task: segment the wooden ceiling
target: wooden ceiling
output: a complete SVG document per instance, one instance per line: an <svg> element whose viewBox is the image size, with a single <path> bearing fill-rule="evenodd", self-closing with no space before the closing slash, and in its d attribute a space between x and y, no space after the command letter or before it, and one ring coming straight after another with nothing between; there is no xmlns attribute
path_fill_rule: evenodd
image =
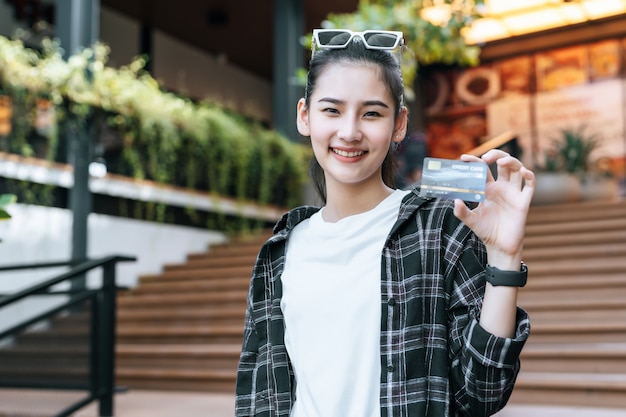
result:
<svg viewBox="0 0 626 417"><path fill-rule="evenodd" d="M220 55L226 58L229 62L268 80L272 79L272 53L274 22L274 0L150 0L101 0L101 4L118 12L134 18L213 55ZM353 12L357 8L358 0L303 0L305 33L309 33L314 27L318 27L330 12L337 13Z"/></svg>

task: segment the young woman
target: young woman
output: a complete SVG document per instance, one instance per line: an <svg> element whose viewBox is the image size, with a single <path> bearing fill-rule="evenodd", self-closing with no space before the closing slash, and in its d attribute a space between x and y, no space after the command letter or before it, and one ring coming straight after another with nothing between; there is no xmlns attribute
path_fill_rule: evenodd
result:
<svg viewBox="0 0 626 417"><path fill-rule="evenodd" d="M518 288L525 283L526 268L521 262L524 226L535 183L534 176L520 161L499 150L491 150L481 158L464 155L461 160L497 164L497 181L489 174L485 200L472 210L462 201L422 198L418 190L402 191L393 188L393 149L407 133L407 112L403 104L403 87L399 64L393 52L402 39L399 32L370 31L362 32L315 30L314 49L304 98L298 102L297 126L301 134L310 137L315 157L311 173L324 202L323 208L303 207L290 211L276 225L273 236L262 246L252 275L236 391L236 416L346 417L360 416L489 416L504 407L511 393L519 368L519 355L530 331L527 314L516 306Z"/></svg>

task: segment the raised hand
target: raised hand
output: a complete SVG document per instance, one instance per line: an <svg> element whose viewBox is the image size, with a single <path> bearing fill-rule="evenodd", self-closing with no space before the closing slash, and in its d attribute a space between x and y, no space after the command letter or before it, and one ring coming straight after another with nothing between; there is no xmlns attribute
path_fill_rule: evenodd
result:
<svg viewBox="0 0 626 417"><path fill-rule="evenodd" d="M461 155L461 161L482 161L488 164L497 163L497 181L488 170L485 200L472 210L467 207L462 200L455 200L454 214L472 229L477 236L485 243L489 255L490 263L500 263L495 260L501 259L504 267L510 263L514 264L520 261L523 244L524 230L527 216L535 185L535 177L533 172L525 167L519 160L500 150L495 149L489 151L480 158L469 155Z"/></svg>

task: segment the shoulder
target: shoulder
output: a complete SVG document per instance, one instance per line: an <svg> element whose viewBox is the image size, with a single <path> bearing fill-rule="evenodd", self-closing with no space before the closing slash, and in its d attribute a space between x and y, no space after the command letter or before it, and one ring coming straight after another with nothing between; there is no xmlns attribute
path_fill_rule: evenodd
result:
<svg viewBox="0 0 626 417"><path fill-rule="evenodd" d="M261 248L257 261L268 256L271 249L285 242L290 233L298 224L307 219L320 210L320 207L306 206L301 206L292 209L287 212L277 221L272 230L272 234L264 243Z"/></svg>
<svg viewBox="0 0 626 417"><path fill-rule="evenodd" d="M308 206L301 206L290 210L283 215L276 224L273 229L274 234L288 233L298 224L304 220L310 217L314 214L320 210L320 207Z"/></svg>

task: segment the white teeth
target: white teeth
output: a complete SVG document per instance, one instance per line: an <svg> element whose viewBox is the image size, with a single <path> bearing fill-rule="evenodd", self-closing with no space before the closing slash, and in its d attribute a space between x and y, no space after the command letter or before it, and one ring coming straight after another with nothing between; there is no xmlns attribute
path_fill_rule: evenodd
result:
<svg viewBox="0 0 626 417"><path fill-rule="evenodd" d="M366 152L362 151L349 152L333 148L333 152L341 156L346 157L354 157L363 155Z"/></svg>

